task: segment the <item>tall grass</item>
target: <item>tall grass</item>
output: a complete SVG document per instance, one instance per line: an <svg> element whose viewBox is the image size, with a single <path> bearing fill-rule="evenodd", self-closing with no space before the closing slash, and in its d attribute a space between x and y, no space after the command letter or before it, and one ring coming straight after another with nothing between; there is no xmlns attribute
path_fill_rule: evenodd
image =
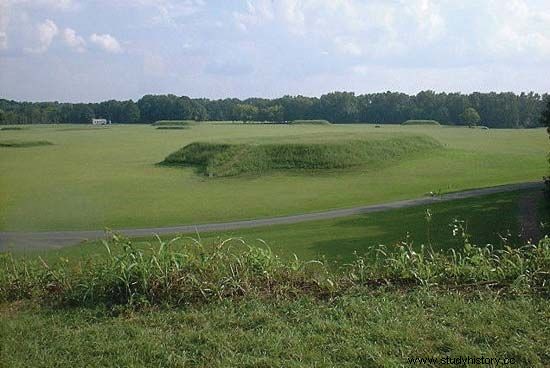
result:
<svg viewBox="0 0 550 368"><path fill-rule="evenodd" d="M464 251L438 252L424 246L417 252L407 240L395 246L380 246L363 255L357 255L352 262L335 268L321 261L283 260L271 252L269 248L249 246L239 239L227 239L210 248L204 247L199 240L193 239L176 246L177 238L167 242L158 238L158 245L148 250L137 249L130 240L115 235L110 241L104 241L106 256L75 263L65 260L51 265L40 259L34 260L18 259L8 254L3 254L0 261L0 296L3 301L30 299L52 305L128 305L133 306L157 304L166 305L180 305L247 296L278 299L307 295L322 298L331 298L351 292L380 286L402 288L417 287L463 289L495 288L511 293L535 293L550 296L550 239L546 238L537 244L528 244L518 248L508 246L498 250L488 246L481 247L471 244L468 237L464 236ZM457 233L464 230L457 226Z"/></svg>
<svg viewBox="0 0 550 368"><path fill-rule="evenodd" d="M442 147L437 141L426 136L414 136L412 137L402 137L380 140L354 141L331 143L264 144L260 145L243 144L205 143L198 142L190 144L167 156L162 163L170 165L192 165L197 167L199 171L209 176L232 176L249 173L260 173L273 170L281 170L304 169L308 170L331 169L340 169L361 166L373 168L384 167L398 160L408 158L416 154L433 150Z"/></svg>

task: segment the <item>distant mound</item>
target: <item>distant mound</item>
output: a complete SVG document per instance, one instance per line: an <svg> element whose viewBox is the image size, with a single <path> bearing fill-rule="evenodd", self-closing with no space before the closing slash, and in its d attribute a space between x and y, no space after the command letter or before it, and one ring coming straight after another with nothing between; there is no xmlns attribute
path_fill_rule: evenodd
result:
<svg viewBox="0 0 550 368"><path fill-rule="evenodd" d="M26 129L28 128L22 127L15 127L10 126L6 127L0 127L0 131L17 131Z"/></svg>
<svg viewBox="0 0 550 368"><path fill-rule="evenodd" d="M197 124L197 121L191 120L159 120L152 124L154 126L182 126L189 127Z"/></svg>
<svg viewBox="0 0 550 368"><path fill-rule="evenodd" d="M425 136L404 136L400 137L376 140L339 142L329 143L311 143L253 144L204 143L200 142L192 143L167 156L161 164L170 165L195 166L200 173L214 177L234 176L244 174L255 174L277 170L306 170L341 169L363 166L370 168L381 168L400 160L409 158L416 154L430 151L442 147L435 139Z"/></svg>
<svg viewBox="0 0 550 368"><path fill-rule="evenodd" d="M441 125L438 121L432 120L408 120L404 122L403 121L402 125L426 125L437 126Z"/></svg>
<svg viewBox="0 0 550 368"><path fill-rule="evenodd" d="M318 120L294 120L289 123L291 124L310 125L331 125L331 124L328 120L324 120L320 119Z"/></svg>
<svg viewBox="0 0 550 368"><path fill-rule="evenodd" d="M183 125L181 126L157 126L156 129L163 130L176 130L189 129L189 127L187 126L183 126Z"/></svg>
<svg viewBox="0 0 550 368"><path fill-rule="evenodd" d="M7 141L0 141L0 147L17 148L31 147L40 146L53 145L53 143L48 141L19 141L11 140Z"/></svg>

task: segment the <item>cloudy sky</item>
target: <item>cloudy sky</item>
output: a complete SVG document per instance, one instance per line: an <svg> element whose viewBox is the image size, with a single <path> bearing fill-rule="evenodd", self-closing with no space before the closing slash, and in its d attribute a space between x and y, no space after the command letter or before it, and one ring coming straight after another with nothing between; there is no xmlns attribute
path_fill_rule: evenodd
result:
<svg viewBox="0 0 550 368"><path fill-rule="evenodd" d="M135 99L147 93L171 93L196 97L275 97L287 94L319 95L333 90L347 90L359 93L394 90L412 93L426 89L441 91L550 91L550 0L211 0L0 0L0 97L21 100L97 101L108 99Z"/></svg>

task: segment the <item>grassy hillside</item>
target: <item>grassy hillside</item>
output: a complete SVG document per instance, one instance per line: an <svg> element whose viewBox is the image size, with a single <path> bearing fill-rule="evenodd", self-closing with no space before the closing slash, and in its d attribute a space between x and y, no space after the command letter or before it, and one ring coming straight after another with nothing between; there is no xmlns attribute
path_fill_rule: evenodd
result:
<svg viewBox="0 0 550 368"><path fill-rule="evenodd" d="M378 130L372 125L333 125L327 126L285 125L199 124L191 129L177 130L158 130L146 125L112 125L108 127L75 126L32 126L25 130L1 132L3 140L37 141L46 139L55 145L20 149L0 147L0 171L10 175L0 175L0 230L38 230L87 229L164 226L188 223L199 223L283 215L376 203L422 196L431 191L449 191L529 180L537 180L547 174L547 134L544 129L514 130L481 130L475 129L419 126L386 126ZM229 142L233 144L309 144L356 140L386 139L421 134L429 136L444 144L445 149L376 170L376 175L362 168L352 168L336 172L298 173L275 172L255 177L237 177L212 180L198 176L193 168L166 168L155 165L171 153L192 142Z"/></svg>
<svg viewBox="0 0 550 368"><path fill-rule="evenodd" d="M429 152L442 147L438 142L428 136L412 136L389 139L318 144L266 144L262 145L244 144L202 143L192 143L175 152L168 155L162 163L169 165L189 165L198 167L203 174L219 177L253 173L264 173L275 170L306 170L339 169L355 167L378 168L385 167L399 161L412 158L421 153Z"/></svg>

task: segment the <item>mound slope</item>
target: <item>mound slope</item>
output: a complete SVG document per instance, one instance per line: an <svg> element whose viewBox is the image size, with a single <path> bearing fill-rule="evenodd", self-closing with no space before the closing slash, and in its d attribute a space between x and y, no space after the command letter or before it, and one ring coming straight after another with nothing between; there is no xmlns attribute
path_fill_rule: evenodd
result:
<svg viewBox="0 0 550 368"><path fill-rule="evenodd" d="M207 143L199 142L192 143L168 155L161 164L172 165L195 166L200 173L210 176L219 177L233 176L250 173L255 174L277 170L307 170L340 169L364 166L370 168L380 168L421 153L428 152L442 147L440 143L428 136L407 136L377 140L336 142L326 143L299 143L265 144L258 145L252 144Z"/></svg>

